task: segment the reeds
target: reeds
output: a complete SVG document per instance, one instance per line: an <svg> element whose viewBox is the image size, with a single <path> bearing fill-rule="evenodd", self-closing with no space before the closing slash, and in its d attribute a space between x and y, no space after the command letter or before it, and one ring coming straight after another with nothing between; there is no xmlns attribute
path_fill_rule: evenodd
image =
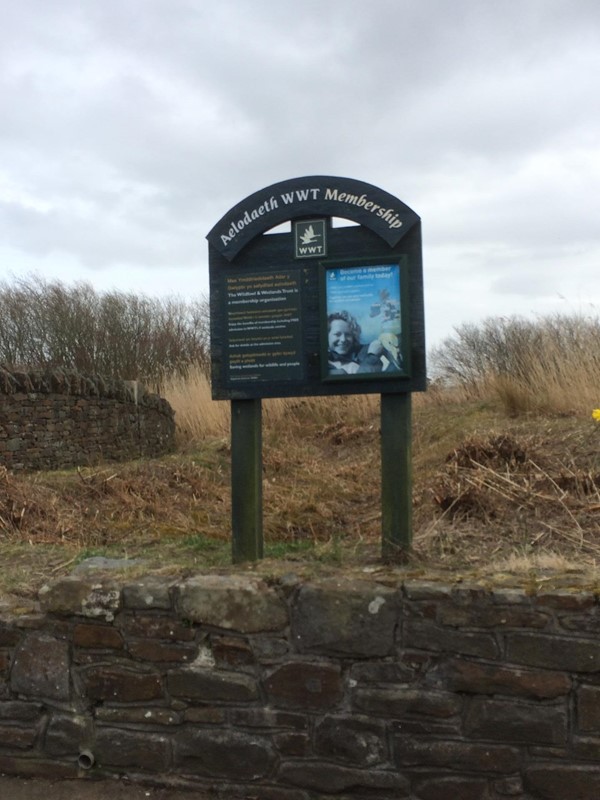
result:
<svg viewBox="0 0 600 800"><path fill-rule="evenodd" d="M476 399L495 398L500 400L507 413L515 415L529 412L586 414L599 403L600 353L600 319L593 316L571 315L552 315L533 321L517 317L488 319L479 325L462 325L432 353L431 364L437 376L437 384L460 393L463 398Z"/></svg>
<svg viewBox="0 0 600 800"><path fill-rule="evenodd" d="M266 437L287 438L292 435L302 436L302 431L332 425L354 426L363 424L366 420L371 421L378 408L379 397L367 395L298 398L282 398L266 399L261 403ZM176 374L167 379L161 387L161 392L175 410L179 442L181 446L200 443L208 438L228 437L230 429L230 402L212 400L210 385L203 367L191 366L186 376Z"/></svg>

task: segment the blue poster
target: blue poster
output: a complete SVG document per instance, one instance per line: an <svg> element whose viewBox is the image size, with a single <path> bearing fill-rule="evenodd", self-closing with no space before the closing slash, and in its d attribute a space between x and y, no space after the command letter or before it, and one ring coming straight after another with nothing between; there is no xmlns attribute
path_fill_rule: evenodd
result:
<svg viewBox="0 0 600 800"><path fill-rule="evenodd" d="M377 265L328 268L325 273L327 331L327 376L374 376L397 375L404 372L402 360L401 334L402 328L400 286L400 268L398 264Z"/></svg>

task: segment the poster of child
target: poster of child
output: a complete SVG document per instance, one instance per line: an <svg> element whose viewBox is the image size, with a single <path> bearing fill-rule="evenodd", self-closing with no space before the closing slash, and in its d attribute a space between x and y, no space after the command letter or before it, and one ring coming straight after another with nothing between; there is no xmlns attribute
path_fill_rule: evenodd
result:
<svg viewBox="0 0 600 800"><path fill-rule="evenodd" d="M326 270L327 348L328 375L332 375L397 374L403 372L401 345L400 269L398 264L334 268Z"/></svg>

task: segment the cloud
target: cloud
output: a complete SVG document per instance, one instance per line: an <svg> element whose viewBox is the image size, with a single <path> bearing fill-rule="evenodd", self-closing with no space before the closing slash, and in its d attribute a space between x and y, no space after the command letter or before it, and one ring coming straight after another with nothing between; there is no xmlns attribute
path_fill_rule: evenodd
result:
<svg viewBox="0 0 600 800"><path fill-rule="evenodd" d="M149 286L162 268L206 266L205 234L229 207L262 186L301 174L337 174L369 181L400 197L424 218L427 301L435 317L431 329L448 329L457 316L484 313L520 297L542 304L560 288L572 257L573 290L598 253L597 190L600 173L600 114L597 109L597 76L600 72L600 7L595 0L524 0L518 4L393 0L309 0L297 6L272 0L225 0L211 4L188 0L105 0L99 3L0 0L0 115L0 230L8 252L55 270L58 256L96 275L148 268ZM442 308L441 285L455 293L452 311Z"/></svg>

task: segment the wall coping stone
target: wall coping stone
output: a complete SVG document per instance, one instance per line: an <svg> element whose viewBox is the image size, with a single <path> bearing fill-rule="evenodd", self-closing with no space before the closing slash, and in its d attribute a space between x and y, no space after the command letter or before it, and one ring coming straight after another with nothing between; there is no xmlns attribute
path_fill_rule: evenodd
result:
<svg viewBox="0 0 600 800"><path fill-rule="evenodd" d="M150 392L139 382L107 377L96 374L82 373L76 370L59 368L45 369L30 369L18 370L0 364L0 395L25 394L52 394L73 395L81 397L97 397L142 405L167 411L170 407L167 401Z"/></svg>

